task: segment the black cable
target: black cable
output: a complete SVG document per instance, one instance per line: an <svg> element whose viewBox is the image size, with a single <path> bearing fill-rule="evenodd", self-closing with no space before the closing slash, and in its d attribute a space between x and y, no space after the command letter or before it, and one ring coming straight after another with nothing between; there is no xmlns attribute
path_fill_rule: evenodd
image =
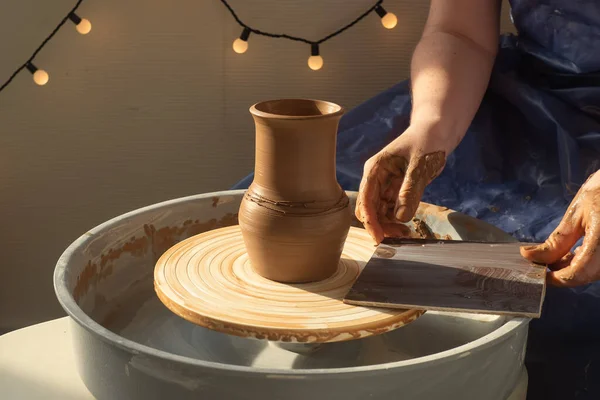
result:
<svg viewBox="0 0 600 400"><path fill-rule="evenodd" d="M368 10L352 22L338 30L327 36L317 42L319 44L324 42L340 34L362 20L372 12L379 6L383 3L383 0L379 0Z"/></svg>
<svg viewBox="0 0 600 400"><path fill-rule="evenodd" d="M282 38L295 41L303 42L311 45L316 44L320 44L340 34L357 23L359 22L367 16L383 3L383 0L378 0L374 5L353 21L340 29L332 33L317 41L312 41L304 38L283 34L277 34L265 32L253 28L245 24L237 15L233 9L226 0L220 0L227 8L233 17L240 26L251 31L252 33L273 38Z"/></svg>
<svg viewBox="0 0 600 400"><path fill-rule="evenodd" d="M56 27L50 34L34 52L30 58L18 68L0 88L0 92L1 91L12 82L13 79L30 63L31 63L36 56L66 22L71 14L74 13L83 1L84 0L78 0L74 7L71 10L61 21Z"/></svg>

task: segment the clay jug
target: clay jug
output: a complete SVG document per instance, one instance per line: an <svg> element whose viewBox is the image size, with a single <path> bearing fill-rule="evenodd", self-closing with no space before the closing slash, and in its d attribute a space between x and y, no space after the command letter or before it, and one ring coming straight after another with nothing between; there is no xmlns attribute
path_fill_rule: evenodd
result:
<svg viewBox="0 0 600 400"><path fill-rule="evenodd" d="M336 139L339 120L343 113L343 107L329 102L304 99L284 99L261 102L252 106L250 112L254 120L256 138L254 179L242 201L239 212L239 223L251 265L258 274L270 280L289 283L299 283L317 281L327 278L336 272L351 222L351 214L348 197L337 182L335 166Z"/></svg>

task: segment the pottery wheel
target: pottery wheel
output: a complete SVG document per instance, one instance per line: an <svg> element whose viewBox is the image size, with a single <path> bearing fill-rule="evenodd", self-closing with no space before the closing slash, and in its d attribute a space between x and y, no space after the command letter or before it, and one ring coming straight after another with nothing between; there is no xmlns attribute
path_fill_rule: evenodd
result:
<svg viewBox="0 0 600 400"><path fill-rule="evenodd" d="M239 225L210 231L191 237L177 244L164 253L158 261L155 270L155 290L161 301L173 312L192 323L214 330L233 335L274 341L314 343L343 341L381 334L400 327L418 318L424 312L417 310L391 310L345 304L342 300L375 250L365 230L351 227L337 272L329 278L318 282L299 284L285 284L269 280L255 273L248 258Z"/></svg>

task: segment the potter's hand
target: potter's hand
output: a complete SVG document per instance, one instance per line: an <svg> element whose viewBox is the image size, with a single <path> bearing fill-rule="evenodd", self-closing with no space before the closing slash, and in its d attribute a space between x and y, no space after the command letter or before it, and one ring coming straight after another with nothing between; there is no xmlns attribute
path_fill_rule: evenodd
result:
<svg viewBox="0 0 600 400"><path fill-rule="evenodd" d="M531 261L548 265L552 271L548 274L548 283L558 286L577 286L600 280L600 170L590 176L586 182L580 189L568 208L560 224L542 245L521 247L521 254ZM578 247L574 254L569 251L583 235L584 237L582 246Z"/></svg>
<svg viewBox="0 0 600 400"><path fill-rule="evenodd" d="M368 232L378 245L386 237L393 236L398 237L407 236L410 232L409 227L400 223L410 221L416 212L425 188L442 170L445 164L446 156L446 150L439 144L443 141L426 131L412 128L408 128L404 133L365 163L363 175L358 194L356 210L356 216L363 224Z"/></svg>

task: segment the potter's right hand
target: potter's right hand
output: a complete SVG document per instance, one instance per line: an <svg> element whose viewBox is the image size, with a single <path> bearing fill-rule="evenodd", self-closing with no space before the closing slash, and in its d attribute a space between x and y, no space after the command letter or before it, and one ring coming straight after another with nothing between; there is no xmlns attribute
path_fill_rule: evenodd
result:
<svg viewBox="0 0 600 400"><path fill-rule="evenodd" d="M363 175L358 194L356 210L356 216L378 245L386 237L405 237L410 233L410 229L402 223L410 221L415 215L426 186L441 173L445 165L447 152L450 147L446 140L435 135L426 130L409 127L404 133L365 163Z"/></svg>

